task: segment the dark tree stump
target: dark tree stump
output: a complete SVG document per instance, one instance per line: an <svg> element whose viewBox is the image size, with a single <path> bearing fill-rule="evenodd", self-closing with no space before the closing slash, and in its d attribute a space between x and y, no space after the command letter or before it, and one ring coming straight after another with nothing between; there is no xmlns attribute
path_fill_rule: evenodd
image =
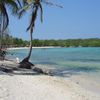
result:
<svg viewBox="0 0 100 100"><path fill-rule="evenodd" d="M22 61L23 62L20 62L18 67L21 68L31 69L32 68L30 67L35 65L30 62L26 62Z"/></svg>

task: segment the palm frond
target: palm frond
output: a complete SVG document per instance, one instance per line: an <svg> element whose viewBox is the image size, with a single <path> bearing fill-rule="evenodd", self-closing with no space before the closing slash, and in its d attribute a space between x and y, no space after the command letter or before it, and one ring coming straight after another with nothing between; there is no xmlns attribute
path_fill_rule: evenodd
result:
<svg viewBox="0 0 100 100"><path fill-rule="evenodd" d="M40 10L40 17L42 23L43 21L43 11L42 6L43 5L39 4Z"/></svg>
<svg viewBox="0 0 100 100"><path fill-rule="evenodd" d="M0 25L1 23L1 30L4 31L7 27L9 23L9 19L8 14L5 7L5 4L1 3L0 2L0 6L1 18Z"/></svg>
<svg viewBox="0 0 100 100"><path fill-rule="evenodd" d="M47 0L42 0L42 2L48 5L53 6L54 6L58 7L63 8L63 6L50 2Z"/></svg>
<svg viewBox="0 0 100 100"><path fill-rule="evenodd" d="M0 11L1 15L0 16L2 16L2 20L1 18L2 21L0 21L1 27L2 25L2 30L4 31L7 27L9 23L9 19L7 9L9 6L9 9L12 13L13 14L15 15L16 14L17 16L18 6L16 2L16 0L0 0Z"/></svg>
<svg viewBox="0 0 100 100"><path fill-rule="evenodd" d="M11 12L13 13L11 14L17 14L17 12L19 9L17 3L13 0L6 0L6 4L8 8L9 7Z"/></svg>

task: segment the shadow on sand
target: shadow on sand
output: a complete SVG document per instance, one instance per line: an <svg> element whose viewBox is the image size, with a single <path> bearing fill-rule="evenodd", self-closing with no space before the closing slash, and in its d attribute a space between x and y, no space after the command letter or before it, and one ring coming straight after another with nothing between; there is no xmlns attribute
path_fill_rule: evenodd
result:
<svg viewBox="0 0 100 100"><path fill-rule="evenodd" d="M96 72L100 71L100 68L92 67L91 68L86 66L84 67L76 67L78 68L72 67L74 68L70 67L72 68L57 69L47 70L49 72L45 73L45 70L44 73L42 73L38 71L32 69L28 69L20 68L14 69L10 67L4 67L6 66L2 67L0 65L0 75L42 75L43 74L52 76L67 77L71 77L73 75L79 75L83 73ZM43 70L45 69L41 69Z"/></svg>

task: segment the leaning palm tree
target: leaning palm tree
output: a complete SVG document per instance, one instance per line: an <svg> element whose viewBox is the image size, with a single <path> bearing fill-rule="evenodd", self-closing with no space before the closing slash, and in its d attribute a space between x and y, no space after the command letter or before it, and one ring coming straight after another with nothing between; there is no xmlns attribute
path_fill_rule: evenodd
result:
<svg viewBox="0 0 100 100"><path fill-rule="evenodd" d="M24 6L23 11L22 9L20 13L23 13L21 12L25 11L26 7L27 9L30 8L32 9L31 15L31 19L29 25L27 29L27 31L31 31L29 32L30 34L30 47L28 56L22 60L22 63L29 62L30 57L32 52L32 42L33 38L32 40L32 35L34 28L37 15L39 9L40 9L41 15L41 22L42 20L42 16L43 12L41 2L41 0L24 0L23 4L24 2Z"/></svg>
<svg viewBox="0 0 100 100"><path fill-rule="evenodd" d="M29 25L27 29L28 32L29 30L30 36L30 46L28 56L23 59L21 63L23 68L24 67L26 66L27 68L31 68L31 64L32 65L29 61L30 57L31 57L32 49L32 42L33 38L32 40L32 34L34 30L35 23L37 16L38 11L40 10L40 18L42 23L43 19L42 17L43 15L42 3L49 4L47 5L52 5L60 7L63 7L58 5L57 5L50 2L47 1L49 0L20 0L23 1L19 4L21 5L22 3L22 8L19 12L21 16L22 14L22 13L26 11L28 9L32 9L28 11L31 11L31 17ZM23 66L24 63L25 66Z"/></svg>

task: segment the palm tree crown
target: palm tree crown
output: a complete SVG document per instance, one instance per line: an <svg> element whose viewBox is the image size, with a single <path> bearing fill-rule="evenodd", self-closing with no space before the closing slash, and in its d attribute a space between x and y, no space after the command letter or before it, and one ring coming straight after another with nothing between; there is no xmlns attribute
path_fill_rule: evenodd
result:
<svg viewBox="0 0 100 100"><path fill-rule="evenodd" d="M9 16L8 15L7 8L9 8L9 10L13 13L11 14L16 14L18 10L18 7L17 0L0 0L0 30L3 31L6 29L9 23Z"/></svg>

